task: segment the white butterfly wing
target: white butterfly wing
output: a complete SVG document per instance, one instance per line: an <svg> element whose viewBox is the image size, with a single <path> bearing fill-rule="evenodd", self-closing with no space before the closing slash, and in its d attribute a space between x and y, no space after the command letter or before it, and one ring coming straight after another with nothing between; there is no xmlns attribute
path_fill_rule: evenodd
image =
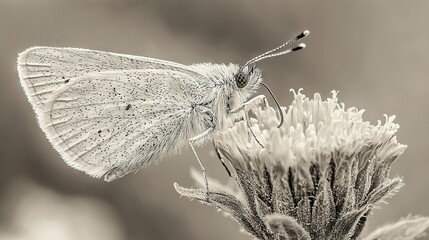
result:
<svg viewBox="0 0 429 240"><path fill-rule="evenodd" d="M19 72L22 84L38 116L40 125L54 147L69 165L96 177L105 176L105 180L114 180L145 165L180 146L190 128L192 105L202 93L196 78L202 76L178 64L158 60L79 49L34 48L21 54L19 58Z"/></svg>

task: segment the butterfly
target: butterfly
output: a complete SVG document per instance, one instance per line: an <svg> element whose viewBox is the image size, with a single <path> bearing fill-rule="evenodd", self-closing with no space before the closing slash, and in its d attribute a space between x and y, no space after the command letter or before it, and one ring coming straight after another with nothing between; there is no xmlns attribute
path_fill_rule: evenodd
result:
<svg viewBox="0 0 429 240"><path fill-rule="evenodd" d="M264 95L250 98L262 84L261 70L253 64L260 60L285 54L302 49L306 45L300 44L294 48L285 48L307 36L310 31L305 31L285 43L250 60L243 65L203 63L188 65L152 58L75 48L32 47L19 54L17 67L21 84L37 116L38 122L51 144L59 153L67 164L96 178L103 177L107 181L112 181L162 158L165 155L179 151L188 143L201 167L206 182L205 170L195 151L194 146L211 138L213 133L224 128L226 118L241 111L251 104L266 102Z"/></svg>

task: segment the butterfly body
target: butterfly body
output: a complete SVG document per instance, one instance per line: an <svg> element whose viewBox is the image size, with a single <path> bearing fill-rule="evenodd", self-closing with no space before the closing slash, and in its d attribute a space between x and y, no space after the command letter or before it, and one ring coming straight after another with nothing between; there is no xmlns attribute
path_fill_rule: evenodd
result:
<svg viewBox="0 0 429 240"><path fill-rule="evenodd" d="M256 68L245 68L243 73L246 77L247 85L242 88L237 87L236 77L240 70L239 64L231 64L227 65L223 64L213 64L208 63L204 64L195 64L190 67L195 71L200 73L205 76L205 80L199 83L202 89L202 94L203 98L196 105L207 107L213 114L215 118L214 122L216 126L215 129L224 129L224 120L227 119L232 110L237 108L250 99L250 97L256 93L262 79L260 70Z"/></svg>

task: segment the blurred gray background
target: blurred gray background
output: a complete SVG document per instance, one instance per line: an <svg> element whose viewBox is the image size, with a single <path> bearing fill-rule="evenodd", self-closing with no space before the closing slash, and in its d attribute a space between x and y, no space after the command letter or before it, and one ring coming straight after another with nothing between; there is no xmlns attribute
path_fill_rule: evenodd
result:
<svg viewBox="0 0 429 240"><path fill-rule="evenodd" d="M406 186L380 210L375 211L368 224L369 231L382 223L395 221L408 214L429 215L428 169L429 165L428 89L429 85L429 0L291 1L218 0L214 1L191 0L173 1L155 0L151 1L53 0L0 0L0 239L142 239L146 240L183 239L190 240L251 239L238 231L237 224L214 209L178 196L173 187L173 181L185 186L191 186L190 168L197 165L188 149L180 155L166 157L163 161L110 184L88 176L67 166L52 148L39 128L31 108L21 88L16 70L16 55L29 47L38 45L86 48L159 58L189 64L198 62L243 63L252 57L279 44L306 28L312 32L305 42L308 48L298 53L261 62L265 80L283 105L288 105L292 98L289 88L304 88L304 93L311 97L317 91L326 99L333 89L340 91L339 99L347 105L366 109L365 118L373 123L379 119L384 120L383 114L397 115L397 121L401 126L397 140L410 146L394 165L392 175L404 176ZM227 179L222 167L212 154L210 145L197 149L211 176Z"/></svg>

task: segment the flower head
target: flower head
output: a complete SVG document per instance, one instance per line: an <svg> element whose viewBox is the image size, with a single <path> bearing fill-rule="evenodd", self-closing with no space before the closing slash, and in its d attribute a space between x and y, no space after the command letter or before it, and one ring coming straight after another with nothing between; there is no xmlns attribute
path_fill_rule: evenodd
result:
<svg viewBox="0 0 429 240"><path fill-rule="evenodd" d="M323 101L317 92L311 100L299 91L294 93L295 101L285 110L285 122L279 129L275 110L269 107L265 108L258 107L251 110L254 117L249 122L255 137L253 136L244 121L230 121L231 126L225 130L218 132L214 140L216 147L222 158L230 163L233 169L233 179L236 184L223 186L212 182L207 203L219 208L236 219L247 232L259 239L355 239L362 232L368 213L395 193L403 184L400 178L389 178L390 166L407 147L397 142L395 134L400 125L393 123L395 116L387 117L383 124L380 120L375 126L363 120L363 110L352 108L346 109L343 104L338 103L337 92L332 91L332 98ZM181 195L205 201L206 192L200 189L187 189L176 185L176 189Z"/></svg>

